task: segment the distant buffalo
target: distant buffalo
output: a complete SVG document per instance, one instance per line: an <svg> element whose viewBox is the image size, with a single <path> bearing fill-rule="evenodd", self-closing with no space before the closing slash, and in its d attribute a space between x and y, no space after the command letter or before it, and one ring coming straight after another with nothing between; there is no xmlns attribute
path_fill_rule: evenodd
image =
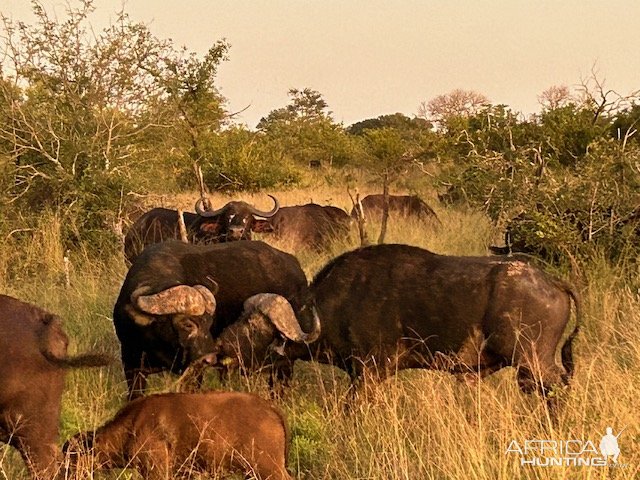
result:
<svg viewBox="0 0 640 480"><path fill-rule="evenodd" d="M68 338L63 330L60 318L38 307L4 295L0 295L0 441L13 446L18 450L34 478L52 478L61 465L61 457L58 445L58 434L65 370L74 368L103 366L110 362L106 356L97 354L87 354L71 357L67 355Z"/></svg>
<svg viewBox="0 0 640 480"><path fill-rule="evenodd" d="M250 240L252 230L257 219L264 218L270 218L278 212L279 206L278 200L270 194L275 206L269 211L262 211L243 201L233 201L229 202L221 208L209 211L204 208L202 199L197 202L195 207L196 213L184 212L183 216L189 243L219 243L238 240ZM168 240L181 238L178 217L178 211L164 208L154 208L138 218L125 235L124 246L125 257L131 263L146 246Z"/></svg>
<svg viewBox="0 0 640 480"><path fill-rule="evenodd" d="M139 396L145 389L147 374L165 370L182 374L188 366L197 361L205 363L213 347L212 338L240 317L245 299L259 293L268 292L282 295L296 305L295 298L300 298L307 290L307 280L296 257L258 241L247 241L208 245L192 245L177 241L170 241L150 246L135 260L127 275L114 308L113 318L117 335L120 341L123 365L131 397Z"/></svg>
<svg viewBox="0 0 640 480"><path fill-rule="evenodd" d="M289 436L287 425L280 411L269 402L251 394L235 392L210 392L195 394L163 394L140 398L128 404L109 422L95 431L77 434L65 444L64 449L74 467L79 467L84 459L97 469L136 468L146 480L182 478L197 472L217 477L220 470L240 472L264 480L288 480L292 478L286 470Z"/></svg>
<svg viewBox="0 0 640 480"><path fill-rule="evenodd" d="M351 251L335 258L318 273L310 286L306 309L280 307L271 311L255 299L247 303L242 319L223 332L216 341L214 362L228 365L246 362L249 354L256 365L310 358L335 365L348 372L354 383L366 370L382 378L404 368L432 368L464 375L486 376L506 366L515 366L520 387L527 392L535 388L545 390L554 385L568 383L573 371L572 343L580 326L579 297L571 285L521 261L488 257L463 257L441 256L420 248L405 245L383 244ZM287 342L287 335L257 317L297 316L302 331L314 331L308 312L317 311L321 333L307 342ZM564 343L562 339L570 318L572 299L576 307L577 324ZM560 346L562 365L556 364L556 353ZM241 342L234 339L241 337L233 331L243 331Z"/></svg>
<svg viewBox="0 0 640 480"><path fill-rule="evenodd" d="M352 220L344 210L334 206L323 206L313 203L303 205L283 207L268 220L260 221L256 231L267 232L273 232L277 238L290 241L294 244L317 250L325 249L330 241L337 238L343 238L349 234Z"/></svg>
<svg viewBox="0 0 640 480"><path fill-rule="evenodd" d="M434 220L439 222L437 215L429 205L416 195L388 195L389 209L389 214L409 218L411 217L423 220ZM384 205L384 195L380 194L373 194L365 196L361 201L361 203L365 218L379 221L382 217ZM355 206L351 212L351 216L355 218L358 214Z"/></svg>

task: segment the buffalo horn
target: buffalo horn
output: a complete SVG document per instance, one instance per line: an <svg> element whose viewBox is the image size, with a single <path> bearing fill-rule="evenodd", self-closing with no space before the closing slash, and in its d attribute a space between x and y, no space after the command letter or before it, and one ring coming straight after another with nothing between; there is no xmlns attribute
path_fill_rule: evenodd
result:
<svg viewBox="0 0 640 480"><path fill-rule="evenodd" d="M272 198L274 202L274 207L269 212L261 211L252 206L250 208L251 213L257 216L265 218L269 218L275 215L277 211L278 211L280 207L277 198L272 195L268 194L268 196Z"/></svg>
<svg viewBox="0 0 640 480"><path fill-rule="evenodd" d="M206 210L204 207L204 201L202 198L197 201L195 205L195 209L198 214L203 217L214 217L219 215L226 209L226 205L218 209L214 210Z"/></svg>
<svg viewBox="0 0 640 480"><path fill-rule="evenodd" d="M274 294L259 294L251 297L245 301L244 306L245 312L249 314L255 311L261 313L264 317L268 318L275 327L287 338L295 342L310 343L314 342L319 337L321 329L320 321L315 308L313 308L314 324L311 332L306 333L302 330L291 305L284 297Z"/></svg>
<svg viewBox="0 0 640 480"><path fill-rule="evenodd" d="M136 291L132 296L132 303L140 310L147 313L155 315L160 315L181 314L195 316L199 316L205 313L211 314L215 311L216 303L213 295L204 285L197 285L192 287L187 285L179 285L151 295L136 295Z"/></svg>

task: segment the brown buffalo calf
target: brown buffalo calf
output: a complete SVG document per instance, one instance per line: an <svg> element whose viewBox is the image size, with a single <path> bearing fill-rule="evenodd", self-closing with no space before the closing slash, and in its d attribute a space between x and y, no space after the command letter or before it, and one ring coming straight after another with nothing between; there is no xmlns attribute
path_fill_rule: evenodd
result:
<svg viewBox="0 0 640 480"><path fill-rule="evenodd" d="M167 480L197 472L213 474L218 471L239 471L263 480L291 479L285 468L288 451L288 431L282 414L267 401L251 394L235 392L211 392L207 393L170 393L139 398L129 403L109 422L94 432L80 433L71 438L64 446L64 450L70 457L71 462L77 466L82 457L88 456L96 468L136 468L145 479Z"/></svg>

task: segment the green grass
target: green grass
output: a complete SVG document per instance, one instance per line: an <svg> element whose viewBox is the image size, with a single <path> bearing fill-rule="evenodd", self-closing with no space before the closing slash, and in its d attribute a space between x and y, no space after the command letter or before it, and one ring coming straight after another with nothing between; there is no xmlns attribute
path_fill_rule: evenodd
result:
<svg viewBox="0 0 640 480"><path fill-rule="evenodd" d="M579 271L572 274L582 294L585 326L574 349L578 368L570 390L559 393L565 405L556 426L550 422L545 404L538 395L524 395L518 390L513 370L506 368L474 386L457 381L452 375L431 371L404 371L380 384L371 384L345 412L347 377L342 371L327 366L298 362L291 388L278 402L286 413L293 434L288 467L301 479L467 479L476 480L545 479L635 479L640 475L640 301L637 280L637 258L625 258L618 266L609 265L596 251L592 256L578 261ZM104 263L76 254L66 266L54 218L48 218L28 251L22 253L24 264L20 270L6 258L16 254L7 248L0 257L0 291L47 308L64 318L73 353L98 348L119 357L119 346L111 321L111 310L126 271L120 256ZM386 242L410 243L444 254L486 255L488 243L499 236L486 217L476 212L437 208L442 226L392 219ZM68 376L61 423L62 441L79 430L94 429L111 417L122 405L126 387L119 362L107 369L75 371ZM504 453L512 440L539 439L564 440L591 440L597 445L607 426L612 426L615 432L625 428L619 440L622 451L619 461L625 468L563 467L539 468L520 465L516 457ZM355 235L336 241L329 254L310 253L283 242L273 244L297 254L309 278L333 256L357 246ZM261 376L235 377L222 388L212 374L206 380L210 388L249 390L267 397L266 379ZM7 447L0 451L0 479L24 479L22 460ZM346 195L340 189L314 191L314 201L329 200L347 209ZM113 479L140 478L131 471L97 474L85 469L76 477ZM176 389L176 377L158 374L152 381L153 392ZM306 203L310 194L302 190L278 193L283 204ZM371 239L377 239L377 225L369 225Z"/></svg>

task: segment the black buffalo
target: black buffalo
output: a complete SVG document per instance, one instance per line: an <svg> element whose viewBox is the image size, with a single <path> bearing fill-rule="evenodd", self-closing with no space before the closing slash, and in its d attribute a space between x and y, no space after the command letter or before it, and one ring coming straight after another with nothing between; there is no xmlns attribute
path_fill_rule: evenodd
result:
<svg viewBox="0 0 640 480"><path fill-rule="evenodd" d="M60 467L61 453L58 446L59 422L65 371L71 368L99 366L105 365L110 361L106 356L98 354L87 354L71 357L67 355L68 338L63 330L60 318L38 307L4 295L0 295L0 441L13 446L19 451L34 478L52 478L56 470Z"/></svg>
<svg viewBox="0 0 640 480"><path fill-rule="evenodd" d="M239 317L245 300L255 294L264 292L277 293L292 301L302 295L307 288L307 280L296 257L258 241L247 241L208 245L194 245L176 241L169 241L148 247L134 262L127 275L114 308L114 321L117 335L120 341L123 365L131 396L139 396L146 386L146 374L164 370L181 373L196 360L205 360L212 349L212 339Z"/></svg>
<svg viewBox="0 0 640 480"><path fill-rule="evenodd" d="M354 382L367 370L381 377L405 368L434 368L461 374L477 374L482 377L510 365L516 368L519 385L525 392L537 387L544 390L555 384L567 384L573 372L572 342L578 331L579 322L561 347L562 366L556 363L556 354L570 317L572 299L579 319L579 301L577 293L570 285L524 262L493 257L464 257L442 256L414 246L388 244L367 247L343 254L332 261L317 274L310 287L308 305L314 305L320 320L321 334L306 343L283 342L286 337L275 327L266 336L264 325L256 329L260 334L249 334L256 324L255 316L265 316L264 308L256 313L255 302L249 304L243 318L218 337L214 354L215 362L232 364L250 348L252 356L264 362L282 361L279 355L291 361L298 359L313 359L338 366L348 372ZM295 310L303 330L311 330L307 312ZM244 323L244 336L252 339L239 344L233 331L241 329Z"/></svg>
<svg viewBox="0 0 640 480"><path fill-rule="evenodd" d="M423 220L434 220L439 221L437 215L431 207L419 197L415 195L388 195L389 209L389 214L404 217L414 217ZM373 194L365 196L361 201L362 208L366 219L381 220L384 206L384 194ZM357 217L357 207L354 207L351 212L352 217Z"/></svg>
<svg viewBox="0 0 640 480"><path fill-rule="evenodd" d="M184 212L183 217L189 242L194 243L219 243L238 240L250 240L252 230L257 219L271 217L279 211L278 199L270 195L274 202L274 207L269 211L262 211L243 201L231 201L219 209L209 210L204 209L202 198L195 205L196 213ZM178 211L164 208L154 208L137 219L128 231L124 240L124 248L125 256L131 264L135 258L146 246L168 240L181 238L178 217Z"/></svg>
<svg viewBox="0 0 640 480"><path fill-rule="evenodd" d="M283 207L268 220L260 221L256 231L267 232L273 232L277 238L289 241L296 245L304 246L318 250L324 249L332 239L344 237L349 234L352 220L344 210L334 206L323 206L313 203L303 205Z"/></svg>

